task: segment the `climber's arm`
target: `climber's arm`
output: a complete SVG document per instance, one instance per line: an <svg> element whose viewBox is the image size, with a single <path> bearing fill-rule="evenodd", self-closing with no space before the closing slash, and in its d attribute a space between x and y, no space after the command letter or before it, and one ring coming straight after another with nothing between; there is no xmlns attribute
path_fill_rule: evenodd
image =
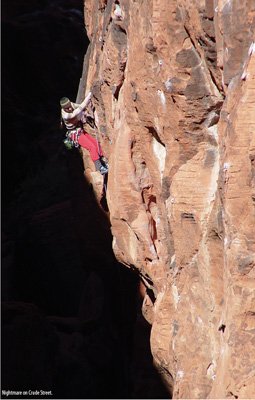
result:
<svg viewBox="0 0 255 400"><path fill-rule="evenodd" d="M76 117L80 112L86 108L91 98L91 93L90 91L82 103L76 108L75 108L73 112L69 114L69 119Z"/></svg>

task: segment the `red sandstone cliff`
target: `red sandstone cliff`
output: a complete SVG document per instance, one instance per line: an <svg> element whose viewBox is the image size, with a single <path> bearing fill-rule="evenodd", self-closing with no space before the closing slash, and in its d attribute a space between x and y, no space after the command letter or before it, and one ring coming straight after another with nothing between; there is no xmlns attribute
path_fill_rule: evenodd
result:
<svg viewBox="0 0 255 400"><path fill-rule="evenodd" d="M85 0L85 24L91 43L84 64L83 84L93 88L93 98L100 141L109 160L109 174L107 196L115 256L126 266L137 269L147 289L143 305L143 313L151 324L151 348L155 363L176 398L255 398L255 302L254 287L255 243L254 212L255 190L254 174L255 144L255 58L254 29L255 1L223 0L107 0ZM91 172L88 157L84 154L86 173L99 196L102 177L96 172Z"/></svg>

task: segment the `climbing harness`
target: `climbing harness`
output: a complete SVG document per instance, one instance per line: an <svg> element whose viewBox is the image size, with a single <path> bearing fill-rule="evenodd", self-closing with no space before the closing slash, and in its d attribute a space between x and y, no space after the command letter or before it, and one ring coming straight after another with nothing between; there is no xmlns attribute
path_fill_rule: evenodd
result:
<svg viewBox="0 0 255 400"><path fill-rule="evenodd" d="M73 148L78 148L79 146L78 138L82 133L83 132L82 128L78 127L78 128L66 131L66 138L64 139L64 143L67 149L70 150Z"/></svg>

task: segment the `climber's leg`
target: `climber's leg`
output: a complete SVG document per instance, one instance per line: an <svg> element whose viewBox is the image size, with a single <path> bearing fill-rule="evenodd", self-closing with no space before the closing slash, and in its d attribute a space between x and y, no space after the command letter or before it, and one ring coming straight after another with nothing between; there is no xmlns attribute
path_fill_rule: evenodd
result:
<svg viewBox="0 0 255 400"><path fill-rule="evenodd" d="M96 147L99 157L102 157L103 156L103 152L102 151L101 146L97 139L93 137L87 133L85 131L85 135L87 135L87 139Z"/></svg>
<svg viewBox="0 0 255 400"><path fill-rule="evenodd" d="M104 175L108 173L108 168L102 165L101 160L99 159L95 161L94 162L96 170L100 172L103 176Z"/></svg>
<svg viewBox="0 0 255 400"><path fill-rule="evenodd" d="M83 133L79 136L78 141L80 146L88 150L90 154L92 160L95 161L101 156L101 152L99 148L98 150L98 145L96 139L95 139L88 134L87 133Z"/></svg>
<svg viewBox="0 0 255 400"><path fill-rule="evenodd" d="M92 159L95 165L96 170L101 172L100 173L103 175L107 173L108 172L108 168L106 166L102 165L100 158L103 154L100 146L96 139L86 133L82 133L79 137L78 141L80 146L86 149L90 152L91 159Z"/></svg>

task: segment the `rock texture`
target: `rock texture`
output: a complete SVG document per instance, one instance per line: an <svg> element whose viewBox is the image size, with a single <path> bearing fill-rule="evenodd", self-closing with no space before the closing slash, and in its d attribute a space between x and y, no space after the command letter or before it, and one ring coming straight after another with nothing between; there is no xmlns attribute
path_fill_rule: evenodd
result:
<svg viewBox="0 0 255 400"><path fill-rule="evenodd" d="M115 0L85 0L85 22L90 44L84 63L81 96L92 87L98 136L109 162L107 197L113 240L113 248L117 259L128 267L137 270L146 288L143 304L143 314L151 324L151 348L155 363L174 398L255 398L255 303L254 288L255 244L254 211L255 191L254 170L255 148L255 53L254 34L255 2L234 0ZM84 155L85 171L99 198L102 179Z"/></svg>

